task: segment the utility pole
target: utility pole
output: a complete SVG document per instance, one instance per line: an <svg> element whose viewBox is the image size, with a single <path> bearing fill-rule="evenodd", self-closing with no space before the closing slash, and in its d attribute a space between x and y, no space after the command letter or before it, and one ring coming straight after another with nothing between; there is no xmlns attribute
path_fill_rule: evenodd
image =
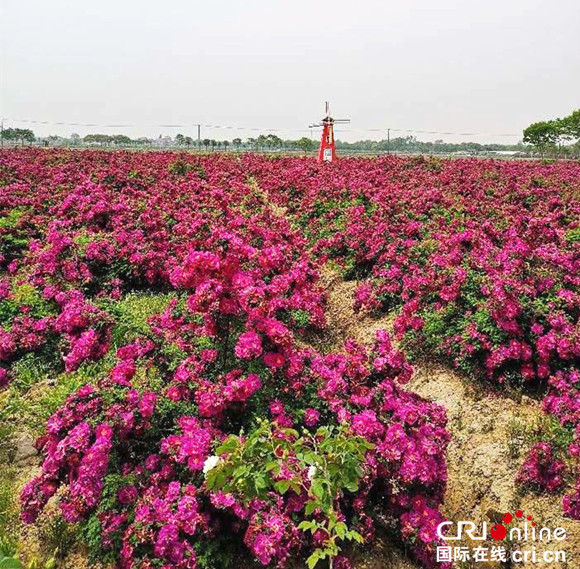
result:
<svg viewBox="0 0 580 569"><path fill-rule="evenodd" d="M390 128L388 128L387 131L387 153L390 154Z"/></svg>
<svg viewBox="0 0 580 569"><path fill-rule="evenodd" d="M198 151L200 151L201 146L200 131L201 125L199 124L197 124L197 141Z"/></svg>

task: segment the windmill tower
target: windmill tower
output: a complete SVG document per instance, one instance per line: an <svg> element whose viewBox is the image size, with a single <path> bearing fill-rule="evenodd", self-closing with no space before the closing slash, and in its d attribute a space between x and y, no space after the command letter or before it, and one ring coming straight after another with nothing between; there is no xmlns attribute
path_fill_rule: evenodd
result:
<svg viewBox="0 0 580 569"><path fill-rule="evenodd" d="M322 127L322 133L318 156L318 162L326 161L331 162L336 160L336 150L334 134L334 124L338 123L345 124L350 123L350 119L335 119L330 116L330 107L329 102L326 102L326 116L322 119L320 123L310 125L309 128Z"/></svg>

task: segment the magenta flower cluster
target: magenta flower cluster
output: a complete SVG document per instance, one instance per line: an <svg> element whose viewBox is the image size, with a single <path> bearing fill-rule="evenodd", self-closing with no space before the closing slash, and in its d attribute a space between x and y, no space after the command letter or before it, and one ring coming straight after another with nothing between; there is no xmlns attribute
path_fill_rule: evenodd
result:
<svg viewBox="0 0 580 569"><path fill-rule="evenodd" d="M42 470L22 491L22 519L32 524L50 499L57 500L67 522L85 524L99 537L94 555L111 554L120 568L154 567L195 568L199 555L218 555L243 550L263 565L282 566L324 544L325 534L299 530L300 522L320 513L306 512L304 492L291 489L269 493L267 499L255 500L208 490L206 472L220 460L214 451L229 435L252 431L258 418L270 418L283 437L287 427L314 430L323 425L342 425L373 444L366 456L361 487L336 499L335 510L369 542L374 536L380 520L393 528L426 567L435 567L436 527L443 519L439 511L446 484L445 450L449 439L444 410L403 388L413 370L385 332L379 332L371 349L349 341L342 353L319 353L304 342L303 331L325 327L325 298L307 238L264 196L267 191L282 202L292 192L280 187L277 194L267 179L275 176L279 165L261 157L182 156L170 153L148 154L12 150L1 155L0 164L7 177L0 200L0 212L11 221L1 226L0 295L9 301L9 310L1 312L0 384L8 383L14 362L26 352L42 354L58 370L73 371L88 362L104 362L100 379L72 394L46 423L46 431L36 444L43 457ZM166 309L148 319L148 331L122 341L123 326L116 320L115 303L130 292L173 292ZM279 474L282 483L296 467L289 458ZM297 160L295 164L303 178L314 163ZM335 567L348 568L347 557L337 557ZM303 488L312 483L307 470L301 473ZM258 191L248 175L260 178ZM330 174L320 171L322 181Z"/></svg>
<svg viewBox="0 0 580 569"><path fill-rule="evenodd" d="M517 483L525 485L534 485L548 492L553 492L561 489L563 482L563 473L565 470L565 463L555 457L552 446L545 442L541 442L534 445L519 471L516 480Z"/></svg>

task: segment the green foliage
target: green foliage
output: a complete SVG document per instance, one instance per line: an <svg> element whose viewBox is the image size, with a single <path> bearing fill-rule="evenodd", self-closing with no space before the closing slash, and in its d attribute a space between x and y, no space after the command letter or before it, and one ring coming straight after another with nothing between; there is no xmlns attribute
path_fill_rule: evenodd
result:
<svg viewBox="0 0 580 569"><path fill-rule="evenodd" d="M11 210L5 215L0 218L0 229L12 229L16 228L24 214L26 213L27 209L23 206L17 206Z"/></svg>
<svg viewBox="0 0 580 569"><path fill-rule="evenodd" d="M19 226L24 216L28 210L23 206L17 206L0 217L0 253L7 258L13 258L21 251L27 248L28 244L28 237L25 231L21 230Z"/></svg>
<svg viewBox="0 0 580 569"><path fill-rule="evenodd" d="M424 322L423 332L426 349L437 350L441 342L441 338L449 334L454 326L453 322L456 318L457 313L455 304L451 303L439 310L426 310L422 315Z"/></svg>
<svg viewBox="0 0 580 569"><path fill-rule="evenodd" d="M580 140L580 109L577 109L564 119L562 120L564 121L563 128L568 136L574 139Z"/></svg>
<svg viewBox="0 0 580 569"><path fill-rule="evenodd" d="M284 494L291 490L297 494L305 491L308 496L305 507L305 520L300 523L299 529L313 534L318 531L324 532L327 537L322 547L315 550L306 562L310 569L321 560L334 558L341 550L339 543L345 540L362 543L363 539L357 532L349 529L346 523L339 520L334 504L345 493L355 493L358 489L360 479L364 476L363 468L366 452L373 447L362 437L352 435L346 426L335 427L329 426L320 428L313 434L306 429L301 433L292 429L282 429L283 438L277 435L272 423L261 420L256 428L244 438L232 435L215 451L220 460L207 474L207 488L233 493L247 503L254 498L270 500L270 492ZM307 469L309 483L305 483L303 474ZM283 478L279 476L284 469L285 474Z"/></svg>
<svg viewBox="0 0 580 569"><path fill-rule="evenodd" d="M297 140L295 144L298 148L304 152L308 152L312 151L316 148L316 144L314 141L307 137L302 137L301 139Z"/></svg>
<svg viewBox="0 0 580 569"><path fill-rule="evenodd" d="M0 454L0 555L10 556L16 553L17 547L18 529L19 525L18 514L17 493L15 487L16 467L8 462L10 458L4 448Z"/></svg>
<svg viewBox="0 0 580 569"><path fill-rule="evenodd" d="M216 347L211 337L207 336L197 336L195 339L195 344L197 349L200 350L213 349Z"/></svg>
<svg viewBox="0 0 580 569"><path fill-rule="evenodd" d="M78 249L80 255L84 255L86 247L90 243L95 239L94 235L90 235L85 232L81 232L73 238L74 241Z"/></svg>
<svg viewBox="0 0 580 569"><path fill-rule="evenodd" d="M556 121L540 121L532 124L523 131L523 142L534 145L535 146L541 148L545 147L546 145L555 144L558 139L558 133L559 129Z"/></svg>
<svg viewBox="0 0 580 569"><path fill-rule="evenodd" d="M298 310L291 310L290 315L294 324L298 328L305 328L309 325L310 321L310 316L309 312L302 310L296 309Z"/></svg>
<svg viewBox="0 0 580 569"><path fill-rule="evenodd" d="M547 121L540 121L532 124L523 131L523 142L534 146L539 149L542 154L548 147L556 145L566 141L575 140L580 141L580 109L574 111L569 115L565 117Z"/></svg>
<svg viewBox="0 0 580 569"><path fill-rule="evenodd" d="M40 538L42 542L43 549L49 552L50 556L44 565L45 569L49 569L50 566L55 566L58 560L64 558L77 540L76 527L69 524L59 515L50 520L49 524L43 525L40 529Z"/></svg>
<svg viewBox="0 0 580 569"><path fill-rule="evenodd" d="M1 548L0 551L0 569L22 569L23 565L21 563L17 558L12 555L5 554Z"/></svg>
<svg viewBox="0 0 580 569"><path fill-rule="evenodd" d="M538 423L535 428L531 433L529 437L531 443L542 442L547 442L552 445L556 453L560 453L564 456L566 456L569 445L574 442L574 430L561 425L556 417L547 415L542 415Z"/></svg>
<svg viewBox="0 0 580 569"><path fill-rule="evenodd" d="M576 227L576 228L569 230L566 234L565 238L567 242L571 243L575 243L580 242L580 227Z"/></svg>
<svg viewBox="0 0 580 569"><path fill-rule="evenodd" d="M197 164L192 164L187 162L182 159L178 159L169 165L169 172L177 176L185 176L189 171L193 171L197 174L200 179L205 180L207 179L207 174L205 169L201 165Z"/></svg>
<svg viewBox="0 0 580 569"><path fill-rule="evenodd" d="M6 140L23 143L26 142L34 142L35 138L34 132L30 129L12 128L8 128L1 131L1 137Z"/></svg>
<svg viewBox="0 0 580 569"><path fill-rule="evenodd" d="M25 306L28 310L27 314L35 318L43 318L49 316L55 316L58 312L55 302L44 300L39 291L33 286L27 283L20 284L12 284L11 297L0 302L0 325L4 324L4 326L11 322L14 318L22 313L21 308Z"/></svg>
<svg viewBox="0 0 580 569"><path fill-rule="evenodd" d="M228 567L234 567L234 560L239 560L240 555L248 556L246 552L237 552L233 547L232 542L227 540L226 536L216 536L216 538L209 540L199 540L194 546L196 551L197 561L197 566L201 569L222 569ZM247 566L250 566L251 562L249 560Z"/></svg>
<svg viewBox="0 0 580 569"><path fill-rule="evenodd" d="M50 359L50 355L39 352L31 352L24 355L12 365L12 374L14 378L10 388L20 393L25 393L33 386L44 381L48 381L58 372L56 367Z"/></svg>
<svg viewBox="0 0 580 569"><path fill-rule="evenodd" d="M162 313L167 307L170 301L177 296L173 293L169 293L165 294L161 293L154 294L140 293L130 293L120 300L113 302L101 303L101 307L113 315L115 322L113 330L113 341L116 346L120 346L132 342L140 335L147 336L151 335L150 327L147 321L151 316Z"/></svg>
<svg viewBox="0 0 580 569"><path fill-rule="evenodd" d="M0 408L0 435L2 427L7 429L14 421L18 422L19 429L25 428L36 435L40 435L46 421L65 401L67 397L84 385L93 383L106 374L108 370L113 364L113 358L112 354L97 362L86 362L73 372L58 372L41 354L31 353L24 356L13 364L12 372L15 378L6 392Z"/></svg>
<svg viewBox="0 0 580 569"><path fill-rule="evenodd" d="M512 417L509 422L507 427L508 435L507 439L508 451L508 455L510 459L517 459L524 448L524 444L530 444L533 437L533 430L530 423L523 420L519 417Z"/></svg>

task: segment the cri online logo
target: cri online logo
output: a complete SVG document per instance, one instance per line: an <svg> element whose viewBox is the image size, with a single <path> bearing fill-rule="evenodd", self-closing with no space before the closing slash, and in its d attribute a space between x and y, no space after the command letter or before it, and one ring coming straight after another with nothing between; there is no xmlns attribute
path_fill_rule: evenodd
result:
<svg viewBox="0 0 580 569"><path fill-rule="evenodd" d="M566 530L561 527L552 530L546 527L536 530L536 523L532 521L532 515L525 516L523 531L521 527L511 527L509 531L509 540L526 541L536 541L549 542L553 539L557 541L563 541L566 537ZM454 524L450 520L439 524L437 531L439 537L444 540L460 540L464 534L473 540L484 540L488 537L487 526L487 522L482 522L482 527L481 534L477 536L476 529L476 524L470 521L457 521L457 536L447 536L443 535L444 529ZM502 523L498 523L493 526L489 532L489 536L496 541L504 540L508 535L508 529L505 524L509 524L519 519L524 520L524 514L521 510L517 510L513 515L510 513L504 513L502 517ZM527 522L531 522L530 526Z"/></svg>

